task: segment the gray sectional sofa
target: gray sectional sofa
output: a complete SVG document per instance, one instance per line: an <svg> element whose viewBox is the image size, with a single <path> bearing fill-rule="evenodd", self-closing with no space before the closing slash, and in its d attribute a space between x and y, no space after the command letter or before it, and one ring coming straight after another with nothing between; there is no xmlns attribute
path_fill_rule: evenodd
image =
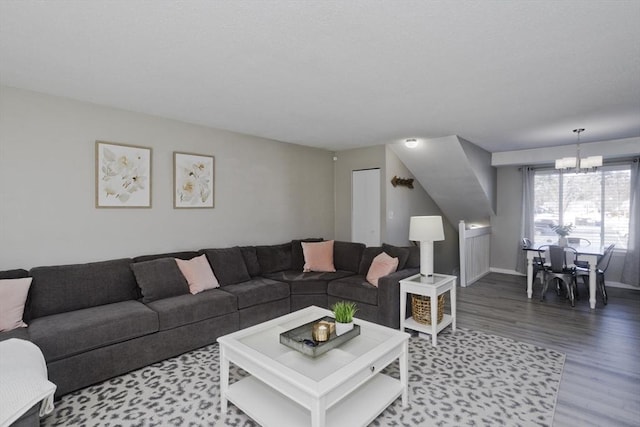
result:
<svg viewBox="0 0 640 427"><path fill-rule="evenodd" d="M417 247L366 247L362 244L336 241L334 245L334 263L337 271L329 273L302 273L304 259L300 239L280 245L239 247L159 254L72 265L34 267L29 272L22 269L0 272L0 278L33 277L24 315L28 327L0 333L0 340L13 337L30 340L40 347L47 363L50 381L57 385L56 397L150 364L215 342L218 337L310 305L316 305L327 308L338 300L354 301L359 308L358 317L395 328L399 328L399 280L419 272L419 253ZM192 295L173 258L188 259L206 254L221 287ZM373 258L383 251L399 258L398 271L380 279L378 287L372 286L365 278Z"/></svg>

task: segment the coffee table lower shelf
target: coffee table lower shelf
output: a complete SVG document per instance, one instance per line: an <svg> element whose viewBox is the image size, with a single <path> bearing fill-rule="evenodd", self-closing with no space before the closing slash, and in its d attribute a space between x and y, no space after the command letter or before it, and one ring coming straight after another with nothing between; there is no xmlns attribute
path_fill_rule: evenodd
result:
<svg viewBox="0 0 640 427"><path fill-rule="evenodd" d="M292 427L311 426L311 411L298 404L254 377L249 376L230 385L227 394L228 400L248 415L262 426ZM403 388L399 380L383 374L377 374L331 407L326 410L326 426L366 426L371 422L394 401L402 395Z"/></svg>

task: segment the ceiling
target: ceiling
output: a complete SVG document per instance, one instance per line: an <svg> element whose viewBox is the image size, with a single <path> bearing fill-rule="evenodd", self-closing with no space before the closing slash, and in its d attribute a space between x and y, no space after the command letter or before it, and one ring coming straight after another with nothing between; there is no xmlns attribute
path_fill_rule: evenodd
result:
<svg viewBox="0 0 640 427"><path fill-rule="evenodd" d="M492 152L572 144L576 142L573 128L584 127L581 142L640 137L640 0L546 1L410 1L338 0L200 1L0 1L0 84L7 85L248 134L335 151L350 148L396 142L408 137L429 138L458 135Z"/></svg>

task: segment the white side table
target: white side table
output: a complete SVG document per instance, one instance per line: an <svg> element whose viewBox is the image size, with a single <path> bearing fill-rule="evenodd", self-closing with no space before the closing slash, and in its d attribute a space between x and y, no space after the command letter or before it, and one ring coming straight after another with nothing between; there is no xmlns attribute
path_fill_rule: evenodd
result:
<svg viewBox="0 0 640 427"><path fill-rule="evenodd" d="M400 281L400 330L403 331L407 328L432 335L432 345L437 346L437 334L451 324L452 330L456 331L456 290L457 276L438 274L428 277L417 274ZM406 318L406 310L407 296L410 294L414 294L431 297L431 325L427 325L419 323L413 319L413 317ZM437 302L438 296L446 292L450 292L450 313L445 313L441 322L437 323Z"/></svg>

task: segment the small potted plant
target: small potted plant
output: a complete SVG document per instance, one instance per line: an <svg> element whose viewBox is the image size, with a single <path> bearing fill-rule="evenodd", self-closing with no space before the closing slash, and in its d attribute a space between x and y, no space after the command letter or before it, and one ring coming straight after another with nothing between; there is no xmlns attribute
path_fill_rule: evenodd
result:
<svg viewBox="0 0 640 427"><path fill-rule="evenodd" d="M570 234L574 227L572 223L567 224L569 225L558 225L553 227L553 229L559 237L558 244L561 246L567 246L568 242L566 237Z"/></svg>
<svg viewBox="0 0 640 427"><path fill-rule="evenodd" d="M357 311L356 303L351 302L341 301L336 303L332 306L332 310L336 321L336 335L339 336L347 332L353 328L353 317Z"/></svg>

